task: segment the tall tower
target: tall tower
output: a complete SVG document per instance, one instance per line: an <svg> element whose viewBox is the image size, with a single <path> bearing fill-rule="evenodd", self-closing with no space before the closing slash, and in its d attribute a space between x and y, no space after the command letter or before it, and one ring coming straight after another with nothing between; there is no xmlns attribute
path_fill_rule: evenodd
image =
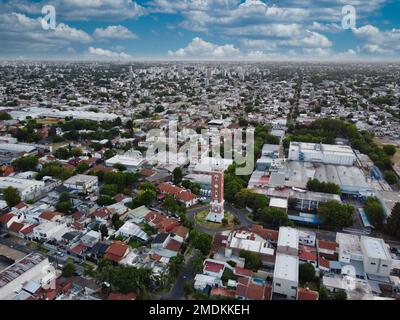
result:
<svg viewBox="0 0 400 320"><path fill-rule="evenodd" d="M211 174L212 191L211 192L211 208L209 213L206 219L213 222L221 223L224 218L224 171L218 170L220 171L213 171Z"/></svg>

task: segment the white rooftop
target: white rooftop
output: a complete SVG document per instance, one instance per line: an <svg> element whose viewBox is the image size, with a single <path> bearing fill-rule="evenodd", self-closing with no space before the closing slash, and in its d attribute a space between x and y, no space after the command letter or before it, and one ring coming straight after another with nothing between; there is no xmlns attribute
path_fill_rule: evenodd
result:
<svg viewBox="0 0 400 320"><path fill-rule="evenodd" d="M288 227L280 227L279 232L278 242L278 246L286 246L291 248L298 249L299 234L297 229Z"/></svg>
<svg viewBox="0 0 400 320"><path fill-rule="evenodd" d="M365 254L370 258L385 260L391 260L391 256L383 239L374 238L365 236L361 236L361 242L363 247L365 251L364 254Z"/></svg>
<svg viewBox="0 0 400 320"><path fill-rule="evenodd" d="M286 199L276 198L272 198L271 197L269 206L272 207L276 208L287 209L288 207L288 200Z"/></svg>
<svg viewBox="0 0 400 320"><path fill-rule="evenodd" d="M294 256L285 254L277 253L276 257L274 273L274 278L280 279L284 279L295 282L298 282L298 280L299 260L297 256Z"/></svg>

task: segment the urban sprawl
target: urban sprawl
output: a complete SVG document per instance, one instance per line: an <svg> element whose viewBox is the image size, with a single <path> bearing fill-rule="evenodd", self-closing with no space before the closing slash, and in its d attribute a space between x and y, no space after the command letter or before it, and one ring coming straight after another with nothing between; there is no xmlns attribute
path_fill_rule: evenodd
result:
<svg viewBox="0 0 400 320"><path fill-rule="evenodd" d="M400 296L400 64L372 63L197 63L13 62L2 61L0 69L0 300L215 300L397 300Z"/></svg>

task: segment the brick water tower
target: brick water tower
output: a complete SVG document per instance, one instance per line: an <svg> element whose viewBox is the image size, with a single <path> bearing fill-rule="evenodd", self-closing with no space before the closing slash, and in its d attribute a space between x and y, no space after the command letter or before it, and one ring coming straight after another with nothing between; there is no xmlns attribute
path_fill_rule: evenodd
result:
<svg viewBox="0 0 400 320"><path fill-rule="evenodd" d="M223 169L215 168L216 170L211 173L211 187L212 185L211 194L211 200L210 204L211 206L210 211L206 219L213 222L221 223L224 218L224 173Z"/></svg>

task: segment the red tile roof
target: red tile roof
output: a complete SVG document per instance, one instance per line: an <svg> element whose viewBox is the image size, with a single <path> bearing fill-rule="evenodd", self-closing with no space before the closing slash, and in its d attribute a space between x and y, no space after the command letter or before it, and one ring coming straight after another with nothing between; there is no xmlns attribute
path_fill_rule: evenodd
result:
<svg viewBox="0 0 400 320"><path fill-rule="evenodd" d="M20 203L14 206L14 208L19 209L21 209L27 207L27 204L23 202Z"/></svg>
<svg viewBox="0 0 400 320"><path fill-rule="evenodd" d="M122 260L129 249L129 246L124 243L120 241L115 241L111 243L111 244L108 248L105 255L106 258L115 262L118 262Z"/></svg>
<svg viewBox="0 0 400 320"><path fill-rule="evenodd" d="M145 219L147 222L153 224L159 232L170 232L176 227L180 225L178 221L175 219L170 218L158 213L152 212L150 212L146 214Z"/></svg>
<svg viewBox="0 0 400 320"><path fill-rule="evenodd" d="M176 227L171 231L175 234L183 238L184 238L188 235L189 231L189 229L183 226L178 226Z"/></svg>
<svg viewBox="0 0 400 320"><path fill-rule="evenodd" d="M173 183L162 183L159 185L159 189L161 193L172 195L178 200L185 202L189 202L199 197L190 191L184 189L172 184Z"/></svg>
<svg viewBox="0 0 400 320"><path fill-rule="evenodd" d="M170 239L165 248L169 250L179 252L182 245L183 244L175 240L171 239Z"/></svg>
<svg viewBox="0 0 400 320"><path fill-rule="evenodd" d="M327 268L325 269L330 269L330 264L329 260L325 259L324 257L320 255L319 258L319 266L322 267Z"/></svg>
<svg viewBox="0 0 400 320"><path fill-rule="evenodd" d="M129 301L136 300L137 296L137 294L132 292L132 293L125 294L119 293L110 293L107 299L107 300L118 301Z"/></svg>
<svg viewBox="0 0 400 320"><path fill-rule="evenodd" d="M10 225L9 229L10 231L18 233L21 229L23 229L25 225L22 223L14 222Z"/></svg>
<svg viewBox="0 0 400 320"><path fill-rule="evenodd" d="M251 277L253 275L253 271L251 270L239 267L235 267L234 270L234 274L240 276L247 277Z"/></svg>
<svg viewBox="0 0 400 320"><path fill-rule="evenodd" d="M277 242L278 240L279 235L279 231L275 230L267 229L260 225L258 225L254 224L251 229L252 232L258 235L267 240L269 240Z"/></svg>
<svg viewBox="0 0 400 320"><path fill-rule="evenodd" d="M15 215L11 213L7 213L5 214L0 216L0 223L7 224L14 216L15 218Z"/></svg>
<svg viewBox="0 0 400 320"><path fill-rule="evenodd" d="M317 243L318 248L327 250L336 251L337 244L334 242L327 241L323 240L318 240Z"/></svg>
<svg viewBox="0 0 400 320"><path fill-rule="evenodd" d="M69 250L74 253L79 255L84 252L87 248L86 246L82 244L79 244Z"/></svg>
<svg viewBox="0 0 400 320"><path fill-rule="evenodd" d="M239 278L238 283L236 290L236 296L244 297L245 298L251 300L270 300L271 298L272 292L271 288L270 288L266 286L261 286L252 282L250 278Z"/></svg>
<svg viewBox="0 0 400 320"><path fill-rule="evenodd" d="M221 296L234 299L235 297L235 291L230 290L226 288L213 288L210 293L210 296Z"/></svg>
<svg viewBox="0 0 400 320"><path fill-rule="evenodd" d="M155 171L154 171L150 169L145 168L143 169L139 172L140 177L141 176L146 177L150 177L155 174Z"/></svg>
<svg viewBox="0 0 400 320"><path fill-rule="evenodd" d="M222 263L217 263L212 261L206 260L204 264L204 270L209 272L218 273L225 268L225 265Z"/></svg>
<svg viewBox="0 0 400 320"><path fill-rule="evenodd" d="M34 228L38 225L33 224L31 225L30 225L22 229L20 232L21 233L25 235L29 234L29 233L33 232Z"/></svg>
<svg viewBox="0 0 400 320"><path fill-rule="evenodd" d="M100 209L95 212L94 215L95 217L104 218L109 217L111 215L111 211L108 208L104 207Z"/></svg>
<svg viewBox="0 0 400 320"><path fill-rule="evenodd" d="M50 211L44 211L39 217L39 218L51 221L57 216L63 215L61 213Z"/></svg>
<svg viewBox="0 0 400 320"><path fill-rule="evenodd" d="M299 288L298 293L298 300L318 300L318 296L319 296L318 292L314 291L304 288Z"/></svg>

